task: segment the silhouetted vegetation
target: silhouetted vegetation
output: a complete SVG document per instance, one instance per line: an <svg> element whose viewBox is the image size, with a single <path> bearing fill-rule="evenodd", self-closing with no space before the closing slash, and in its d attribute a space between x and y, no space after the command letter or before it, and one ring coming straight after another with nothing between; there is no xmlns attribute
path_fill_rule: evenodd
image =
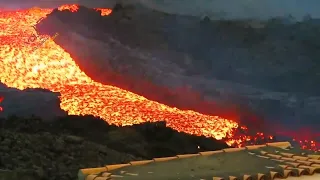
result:
<svg viewBox="0 0 320 180"><path fill-rule="evenodd" d="M211 138L200 137L178 132L166 126L165 122L149 123L145 123L131 126L121 127L110 125L103 120L89 116L66 116L51 122L45 122L36 117L27 118L13 117L1 120L0 137L0 169L7 170L2 172L8 175L13 174L20 178L27 178L31 176L35 179L75 179L77 175L77 171L82 168L97 167L109 164L124 163L135 160L150 159L157 157L173 156L178 154L195 153L202 151L222 149L228 147L225 143Z"/></svg>

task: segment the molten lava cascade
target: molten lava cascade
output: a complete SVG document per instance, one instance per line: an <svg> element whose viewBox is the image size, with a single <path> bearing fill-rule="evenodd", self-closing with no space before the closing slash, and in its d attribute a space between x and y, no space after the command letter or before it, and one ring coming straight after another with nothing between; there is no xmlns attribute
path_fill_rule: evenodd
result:
<svg viewBox="0 0 320 180"><path fill-rule="evenodd" d="M60 47L50 39L33 52L32 49L40 44L40 39L28 44L28 38L34 33L36 33L32 27L39 19L46 16L53 9L45 9L33 8L28 10L6 11L0 11L0 26L1 30L0 53L0 81L10 87L14 87L19 89L32 88L42 88L61 93L61 108L70 114L77 115L92 115L103 118L110 123L118 125L130 125L148 121L154 121L165 120L168 126L180 131L192 134L211 136L218 139L225 138L228 144L239 145L246 141L250 141L264 134L258 134L254 137L242 135L234 137L236 128L238 128L238 124L234 121L215 116L204 115L190 110L184 111L161 104L147 99L143 97L115 87L101 84L93 81L83 72L79 68L73 59ZM64 10L77 11L78 5L65 5L58 8ZM102 15L107 15L112 11L109 9L97 9L95 10L100 10Z"/></svg>

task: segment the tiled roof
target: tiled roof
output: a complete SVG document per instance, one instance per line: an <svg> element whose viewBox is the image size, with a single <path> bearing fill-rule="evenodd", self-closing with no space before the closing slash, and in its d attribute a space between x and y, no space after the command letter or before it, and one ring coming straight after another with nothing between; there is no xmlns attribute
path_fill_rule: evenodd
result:
<svg viewBox="0 0 320 180"><path fill-rule="evenodd" d="M270 143L263 145L248 146L243 148L230 148L217 151L202 152L197 154L191 154L179 155L174 157L156 158L151 160L131 162L127 164L108 165L104 167L85 169L79 170L79 180L174 180L263 180L271 180L279 178L284 178L288 180L320 180L320 153L318 152L304 150L293 148L289 142L279 142L277 143Z"/></svg>

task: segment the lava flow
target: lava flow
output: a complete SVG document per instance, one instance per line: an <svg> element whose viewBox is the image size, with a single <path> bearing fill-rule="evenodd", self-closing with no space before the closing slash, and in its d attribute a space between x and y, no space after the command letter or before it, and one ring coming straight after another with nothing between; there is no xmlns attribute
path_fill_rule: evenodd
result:
<svg viewBox="0 0 320 180"><path fill-rule="evenodd" d="M180 110L176 108L167 106L147 99L142 96L126 91L116 87L105 85L95 82L82 72L74 61L67 52L51 40L46 41L43 45L34 51L30 51L35 47L40 45L40 39L28 44L28 39L32 33L36 33L32 27L39 19L45 16L53 10L49 9L32 8L27 10L5 11L0 11L0 49L0 70L0 81L10 87L14 87L19 89L32 88L42 88L61 93L61 102L60 107L64 110L73 115L94 115L116 125L130 125L148 121L152 122L162 120L166 121L168 126L174 129L188 133L193 134L209 136L219 139L227 138L227 144L240 145L245 141L254 139L254 137L242 136L234 137L235 129L239 126L236 122L216 116L211 116L202 114L189 110ZM59 6L59 10L69 9L71 11L77 11L77 5ZM101 15L107 15L112 11L109 9L95 9L101 11Z"/></svg>

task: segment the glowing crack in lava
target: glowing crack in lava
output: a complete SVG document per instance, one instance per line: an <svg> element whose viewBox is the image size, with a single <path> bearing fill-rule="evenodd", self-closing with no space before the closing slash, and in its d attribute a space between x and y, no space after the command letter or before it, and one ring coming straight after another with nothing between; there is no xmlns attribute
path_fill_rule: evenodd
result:
<svg viewBox="0 0 320 180"><path fill-rule="evenodd" d="M4 11L0 11L0 59L0 81L10 87L14 87L19 89L32 88L42 88L61 93L61 102L60 107L64 110L73 115L94 115L116 125L130 125L148 121L152 122L161 120L165 120L168 126L179 131L183 131L187 133L200 135L211 136L217 139L226 138L228 144L240 145L244 141L248 141L255 138L242 135L234 138L234 130L239 127L236 122L216 116L205 115L189 110L184 111L149 100L143 97L116 87L105 85L95 82L82 72L70 55L50 39L36 51L31 51L34 47L39 46L40 42L36 41L31 43L26 43L29 37L34 31L31 26L35 24L40 18L44 17L52 11L52 9L47 9L33 8L28 10ZM63 5L57 9L64 10L77 11L78 5ZM95 9L101 11L101 15L107 15L112 11L109 9Z"/></svg>
<svg viewBox="0 0 320 180"><path fill-rule="evenodd" d="M4 97L1 97L0 95L0 105L1 103L3 101ZM4 111L2 110L4 109L0 106L0 112Z"/></svg>

